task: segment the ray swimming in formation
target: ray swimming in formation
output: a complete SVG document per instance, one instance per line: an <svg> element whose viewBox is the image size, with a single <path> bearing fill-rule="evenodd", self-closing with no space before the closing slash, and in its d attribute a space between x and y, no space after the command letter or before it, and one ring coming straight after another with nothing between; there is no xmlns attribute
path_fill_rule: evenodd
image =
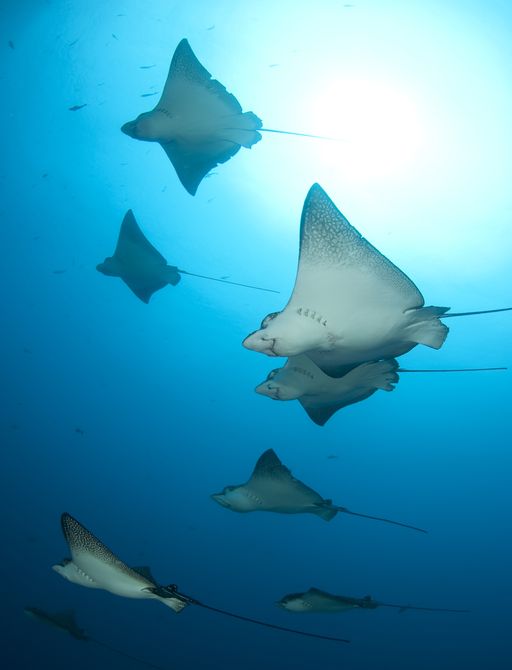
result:
<svg viewBox="0 0 512 670"><path fill-rule="evenodd" d="M333 378L324 373L308 356L302 354L290 358L282 368L271 371L264 382L255 387L256 392L276 400L298 400L311 419L318 425L323 426L333 414L342 408L369 398L379 389L392 391L399 378L397 373L398 363L393 359L383 361L363 363L348 371L340 378Z"/></svg>
<svg viewBox="0 0 512 670"><path fill-rule="evenodd" d="M181 183L190 194L194 196L203 178L219 164L226 162L238 152L241 147L250 148L262 138L260 132L271 132L323 139L335 139L301 133L262 128L262 121L252 112L242 112L242 108L238 101L221 83L214 79L198 60L186 39L182 39L175 50L161 98L153 110L139 115L135 120L126 123L121 127L122 132L135 139L157 142L161 145L174 167Z"/></svg>
<svg viewBox="0 0 512 670"><path fill-rule="evenodd" d="M71 559L66 559L60 564L53 566L54 570L70 581L86 587L102 589L119 596L129 598L158 600L178 613L187 605L186 601L177 597L163 597L159 594L161 589L146 571L138 571L128 566L109 550L105 545L69 514L64 513L61 518L62 529L71 554Z"/></svg>
<svg viewBox="0 0 512 670"><path fill-rule="evenodd" d="M277 291L188 272L177 267L168 265L166 260L145 237L137 223L132 210L128 210L123 219L120 230L117 245L113 256L106 258L104 262L97 265L97 270L106 275L121 278L124 282L138 298L147 304L154 293L168 285L176 286L181 279L180 275L185 274L223 283L254 289L272 292Z"/></svg>
<svg viewBox="0 0 512 670"><path fill-rule="evenodd" d="M36 607L25 607L24 612L30 617L40 622L67 633L76 639L83 641L91 642L116 653L117 654L146 666L159 670L163 670L162 667L140 658L132 655L95 638L88 636L83 629L80 628L76 622L73 610L68 610L61 612L51 613Z"/></svg>
<svg viewBox="0 0 512 670"><path fill-rule="evenodd" d="M398 609L401 613L407 610L414 610L436 612L461 613L466 613L470 610L462 609L457 609L422 607L407 605L400 605L387 603L374 600L371 596L366 596L362 598L357 598L335 595L329 593L315 588L310 588L307 592L290 594L286 595L279 601L276 604L287 611L301 613L335 613L355 609L375 609L379 607L386 607Z"/></svg>
<svg viewBox="0 0 512 670"><path fill-rule="evenodd" d="M275 400L285 401L297 399L313 422L322 426L340 409L368 398L378 390L392 391L399 380L398 372L460 372L504 370L507 368L481 368L453 370L417 370L400 368L395 359L360 364L336 379L324 373L306 354L290 357L282 368L272 370L264 381L256 387L255 392Z"/></svg>
<svg viewBox="0 0 512 670"><path fill-rule="evenodd" d="M211 496L216 502L230 510L243 513L247 512L262 511L286 514L297 514L306 513L318 516L327 521L333 519L338 513L342 513L384 522L425 533L428 532L420 528L385 518L353 512L345 507L334 505L330 499L324 499L315 491L300 481L294 478L290 470L284 466L274 451L270 449L262 454L256 464L250 479L244 484L233 486L226 486L222 492Z"/></svg>
<svg viewBox="0 0 512 670"><path fill-rule="evenodd" d="M259 330L249 335L242 343L246 348L272 356L294 356L305 352L326 373L336 375L359 363L399 357L420 343L439 350L449 331L439 318L512 310L509 308L448 314L449 307L424 306L423 296L410 279L365 239L349 223L318 184L313 184L306 198L301 216L299 261L295 285L290 299L282 312L272 313L265 317Z"/></svg>
<svg viewBox="0 0 512 670"><path fill-rule="evenodd" d="M73 610L67 610L62 612L50 613L36 607L25 607L24 612L30 617L41 622L68 633L76 639L87 641L89 639L84 630L79 627L76 622Z"/></svg>
<svg viewBox="0 0 512 670"><path fill-rule="evenodd" d="M158 599L179 614L187 605L194 605L219 614L265 627L303 636L337 642L350 642L343 638L326 636L285 627L238 614L212 606L180 592L175 584L164 586L158 585L152 577L147 568L139 569L129 567L88 530L68 513L62 513L61 518L61 526L70 550L72 558L66 559L60 564L54 565L53 569L69 581L85 587L102 589L121 597L141 599Z"/></svg>

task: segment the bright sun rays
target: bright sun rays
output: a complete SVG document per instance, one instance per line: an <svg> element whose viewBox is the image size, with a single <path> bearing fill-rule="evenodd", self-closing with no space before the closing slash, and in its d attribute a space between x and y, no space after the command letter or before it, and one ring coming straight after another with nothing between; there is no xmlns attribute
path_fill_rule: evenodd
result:
<svg viewBox="0 0 512 670"><path fill-rule="evenodd" d="M400 175L417 157L425 136L426 130L419 110L414 100L401 90L385 82L365 80L336 80L330 79L318 87L319 94L313 97L309 103L307 116L310 120L310 127L320 134L341 138L344 144L343 151L353 170L366 176L375 174ZM319 148L323 160L335 166L339 163L339 143L323 143Z"/></svg>

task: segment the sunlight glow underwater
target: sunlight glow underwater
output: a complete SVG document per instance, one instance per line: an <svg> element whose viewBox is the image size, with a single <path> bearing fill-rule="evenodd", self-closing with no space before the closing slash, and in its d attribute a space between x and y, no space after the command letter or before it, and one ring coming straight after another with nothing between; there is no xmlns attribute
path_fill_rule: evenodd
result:
<svg viewBox="0 0 512 670"><path fill-rule="evenodd" d="M279 130L281 124L273 124L268 114L262 112L263 124L264 128L254 127L249 129L251 133L261 131L290 133L293 134L303 134L308 138L308 130L311 134L310 137L314 137L314 133L321 137L311 141L297 139L296 142L307 142L301 147L304 147L304 152L308 157L308 161L314 165L318 165L319 172L328 173L333 182L335 182L338 187L347 189L349 198L363 202L366 197L370 200L374 199L376 204L379 198L373 198L373 193L368 194L365 192L366 182L374 178L383 177L383 183L382 188L384 192L386 188L386 183L385 179L389 178L390 183L395 183L398 190L395 201L397 210L399 210L409 194L401 193L403 186L403 180L406 180L411 166L421 163L425 156L425 151L431 139L436 133L436 127L437 119L433 118L432 110L425 105L425 100L419 91L413 88L409 89L405 83L397 78L393 80L382 77L376 75L374 79L370 77L348 77L342 73L334 77L332 71L329 76L320 71L315 81L315 91L320 91L320 94L304 96L303 104L300 111L303 116L307 118L307 127L303 125L303 117L298 117L297 122L298 127L283 128ZM77 561L76 566L82 561L87 568L91 567L91 571L96 570L98 579L105 578L101 588L119 595L123 595L136 598L145 597L150 593L161 600L176 598L185 604L194 604L217 613L238 619L244 620L258 625L298 634L303 636L312 637L339 642L347 642L347 639L287 628L282 626L258 619L254 619L246 616L233 613L231 610L226 610L213 607L191 597L183 594L179 594L175 585L161 586L149 580L149 586L145 585L143 589L145 596L141 595L140 585L137 581L137 575L133 574L139 569L129 567L124 564L103 545L86 529L76 522L77 528L73 541L76 541ZM219 164L220 166L218 183L224 182L228 187L234 183L228 179L228 175L224 176L223 169L221 164L231 159L237 152L240 147L244 147L250 148L250 142L244 144L241 139L237 148L237 140L242 136L238 134L239 128L229 128L230 131L236 130L237 134L230 136L228 142L231 145L227 147L222 143L226 140L222 137L214 134L219 132L219 127L212 123L210 130L213 130L213 139L209 137L202 148L191 133L192 141L187 147L183 154L178 155L167 148L166 153L171 160L178 174L180 180L190 194L195 196L195 190L203 178L211 175L211 170ZM410 609L422 609L426 610L437 611L435 608L424 607L415 607L408 605L400 605L383 602L374 601L368 596L365 598L354 598L346 596L335 596L325 592L321 592L313 587L309 592L289 594L285 596L277 603L281 605L289 603L287 599L292 599L292 605L287 608L291 611L302 611L306 612L313 611L306 600L306 595L313 593L313 595L323 593L323 603L317 607L316 611L333 611L333 608L343 609L343 605L348 602L351 607L355 607L372 609L380 605L399 609L399 611ZM446 246L448 249L447 253L452 254L454 267L459 262L461 266L464 265L464 270L471 272L466 266L463 252L458 255L453 253L453 248L461 237L459 234L460 230L464 230L464 215L460 214L459 221L454 221L453 226L446 226L446 237L443 228L445 223L438 221L432 223L432 229L437 228L443 241L447 242ZM276 207L280 206L284 208L290 209L291 198L286 196L286 186L283 186L283 192L279 191L280 187L270 182L276 182L276 179L270 179L270 173L264 174L263 178L269 180L269 191L265 193L265 198L262 197L260 203L261 207L267 206L266 201L272 202L276 200ZM405 223L397 224L395 228L391 228L396 236L391 242L390 247L392 249L396 248L395 242L402 242L404 247L407 249L410 242L414 241L415 233L415 226L411 225L411 221L405 218ZM132 255L131 261L135 258L135 279L129 275L112 272L105 273L121 277L126 284L133 290L133 286L130 286L130 282L135 283L138 293L135 292L138 297L145 302L149 302L151 294L146 291L140 291L137 283L140 279L140 262L137 268L138 261L137 254L130 252ZM302 436L301 428L288 439L288 437L283 428L282 437L280 431L282 426L272 425L273 415L269 414L265 414L263 409L261 422L264 426L264 421L268 419L270 427L277 428L278 439L286 440L286 446L300 445L300 439ZM91 104L73 104L67 107L67 111L72 112L73 119L86 118L86 114L90 112L95 107ZM240 283L239 286L244 286L248 288L256 288L263 291L278 292L274 289L265 287L267 282L272 275L268 272L268 268L261 264L256 269L258 272L261 268L264 275L261 279L264 288L252 284L260 280L258 279L249 285ZM154 165L150 164L155 155L146 155L142 151L141 153L145 164L141 161L137 166L138 169L137 178L140 178L140 172L144 175L149 174L154 172ZM210 276L207 274L203 275L185 271L173 266L174 273L178 273L188 274L217 282L236 284L238 283L225 277ZM92 583L94 588L99 588L87 572L81 567L77 569L80 579L74 580L83 586L91 586ZM351 185L342 178L348 171L355 180L360 179L364 184L359 194L351 190ZM145 663L152 667L159 667L134 656L128 654L93 638L89 638L98 644L111 649L117 653L128 657L141 663ZM259 114L258 103L258 99L248 99L247 91L243 94L244 106L244 110L254 110L254 115ZM216 396L208 399L206 395L201 401L207 408L206 401L212 402L213 409L211 413L215 415L215 426L221 426L221 419L217 419L216 413L220 405ZM124 132L137 139L150 139L150 141L159 141L157 136L148 135L148 137L137 137L136 133L132 134L132 124L137 122L126 122L123 126ZM163 182L162 193L167 187L167 183L174 179L177 183L177 178L174 174L170 164L167 164L168 172L159 176ZM200 107L201 99L198 97L193 100L193 104L189 105L185 111L190 113L194 121L200 120L196 113ZM440 372L447 371L447 368L436 370L430 370L426 368L417 369L413 367L405 368L398 368L398 363L396 363L396 370L402 372ZM239 407L238 410L234 402L230 406L231 413L228 418L230 429L232 423L237 423L232 419L236 411L240 416L240 420L245 422L245 418ZM294 208L298 207L297 202L302 199L304 194L300 190L301 186L293 187ZM329 445L329 438L338 447L340 433L328 433L324 431L323 436L328 435L325 445ZM212 75L215 80L218 75L220 83L224 81L223 77L224 75L222 68L214 67ZM143 316L159 314L158 310L159 304L152 304L144 314ZM257 156L261 148L260 146L256 146L248 159L253 160L255 165L259 159ZM340 508L334 509L331 501L323 501L331 506L331 511L342 511L359 516L368 516L363 514L353 513L344 508ZM476 314L480 312L460 312L462 313L446 314L442 315L442 318L446 318L468 314ZM197 205L198 209L206 203L199 198L195 199L188 199L193 202L191 209ZM247 224L247 212L243 212L243 215L239 215L237 219L238 224L242 223ZM427 236L420 240L419 234L417 242L421 253L425 253L423 244L427 238ZM406 239L402 240L398 239L400 226L407 231ZM219 357L229 358L229 352L228 347L224 352L219 347ZM471 292L466 291L464 296L470 303L467 309L472 309L471 300L472 296ZM431 195L424 193L429 189L421 183L420 191L424 191L421 197L425 199ZM378 229L377 235L386 235L390 233L382 227L376 226ZM397 525L406 525L404 524L377 517L369 517ZM236 110L237 101L232 94L229 93L231 99L229 103ZM254 433L254 439L267 439L269 433L265 433L262 438L258 434L255 428ZM267 320L275 317L278 312L272 312L264 319L261 327L264 329L263 323ZM141 218L145 221L152 221L151 217L147 216L147 212L141 212ZM340 163L344 164L346 172L341 176L338 170ZM333 195L333 202L340 203L341 208L341 199L337 194ZM178 280L171 282L163 282L161 286L156 285L161 288L170 284L176 284ZM247 310L247 320L255 318L251 310ZM491 370L492 368L465 368L466 371L473 370ZM290 216L289 219L293 221L293 226L297 226L299 220ZM427 266L426 271L428 277L428 272L432 270L433 264L426 263ZM278 261L279 267L272 268L278 272L283 270L284 264L280 265ZM314 540L308 540L305 543L302 535L300 540L305 544L314 544ZM189 223L187 215L182 213L187 209L184 206L183 211L177 212L185 218ZM197 38L198 53L204 47ZM427 248L435 249L435 244L434 240L428 240L431 245ZM330 575L330 579L337 578L338 572L336 571ZM141 97L152 96L154 93L141 93ZM265 143L273 141L267 134L267 138L263 140ZM290 114L290 121L292 126L295 122L292 114ZM80 440L85 436L85 432L81 429L80 434ZM125 138L118 138L123 140L127 146L131 143ZM493 311L505 311L511 309L505 307ZM185 343L181 342L184 352L188 351ZM465 612L469 610L445 610L453 612ZM9 47L14 52L14 45L10 40ZM410 526L408 527L425 533L422 529ZM316 434L303 432L306 436L313 435L313 439ZM234 161L238 166L239 157L234 157ZM105 264L99 264L98 269L103 272L102 268ZM481 296L478 296L478 302L475 307L480 306L480 302ZM293 597L299 600L299 605L293 602ZM330 538L329 543L334 542L329 547L335 547L334 541ZM197 173L197 159L199 155L199 170ZM112 39L118 40L116 35L112 32ZM182 296L185 291L185 286L180 289ZM321 175L318 180L323 184L324 180ZM420 282L423 286L423 281L425 274L420 278ZM158 113L168 112L169 110L165 108ZM70 551L73 555L74 550L70 543ZM398 596L397 601L402 603L402 597ZM379 239L376 243L379 249L381 248ZM168 412L166 407L165 419L168 419ZM195 223L193 217L189 217L191 223ZM126 204L131 207L133 203L126 201ZM214 198L208 198L208 206L213 199ZM402 268L400 256L397 261ZM187 353L183 353L183 359L186 360ZM241 444L237 443L234 448L238 449ZM427 257L430 262L430 253L427 251ZM202 270L203 266L199 264L197 269ZM146 66L139 66L139 68L148 67L154 67L151 65ZM190 170L194 173L190 181ZM41 609L41 618L44 618L44 613ZM248 156L248 152L244 150L242 153ZM450 168L448 166L445 173L449 173ZM226 215L221 209L221 217ZM195 144L193 150L190 150L190 146ZM465 159L461 156L461 165ZM400 350L395 356L401 356ZM297 149L297 156L302 149ZM281 203L277 204L278 195ZM380 204L379 202L379 206L375 205L378 212ZM352 437L358 438L355 432ZM204 125L208 130L208 122ZM240 276L240 280L244 280L244 276ZM275 370L272 374L276 374L279 370ZM168 116L170 119L173 115L169 113ZM270 128L266 129L267 121ZM308 355L309 349L303 354ZM312 429L317 430L316 426L312 426ZM63 568L68 564L64 561ZM277 167L277 173L282 168ZM411 262L414 267L414 257ZM209 272L206 266L204 272ZM188 388L183 381L183 387ZM261 509L261 499L258 503ZM443 287L442 279L439 284ZM134 193L129 197L136 197ZM158 216L153 219L159 221ZM165 259L161 257L165 266ZM425 216L425 220L428 221L428 216ZM432 232L429 226L428 233ZM299 307L302 316L302 307ZM227 439L225 444L230 445ZM292 478L293 483L298 481ZM452 366L451 362L445 364ZM325 575L329 574L327 568ZM140 573L138 578L142 577L142 573ZM124 593L120 587L125 588ZM277 129L271 130L276 125ZM290 142L295 141L290 137ZM175 149L174 144L170 149ZM314 180L309 180L309 185ZM191 269L196 269L192 264ZM239 278L238 273L234 278ZM485 365L485 360L480 363ZM421 403L426 399L421 398ZM174 142L175 138L171 138L172 142ZM448 214L446 214L447 220L449 220ZM161 255L155 250L155 254ZM308 318L309 316L309 304L308 306ZM494 368L497 370L506 368ZM179 394L177 397L179 406ZM283 396L278 399L286 399ZM253 446L250 439L247 440ZM273 472L271 476L275 476L275 472ZM84 536L87 540L84 544ZM146 154L150 153L148 148ZM186 372L188 375L189 371L187 368ZM155 101L156 98L149 98ZM252 248L249 254L252 255ZM229 335L232 335L232 328ZM236 85L232 88L236 90ZM187 133L191 128L187 128ZM254 144L258 141L254 139ZM345 207L343 204L343 209L345 212ZM439 204L439 210L441 211L441 207ZM452 234L452 239L448 238ZM452 303L450 295L450 305ZM144 310L147 308L140 306ZM460 309L467 308L461 306ZM234 363L232 369L236 367ZM185 398L183 404L185 408ZM387 415L383 420L387 420ZM443 437L442 429L440 433ZM169 500L165 500L166 505ZM69 542L69 537L65 537ZM255 123L254 118L251 122ZM331 192L330 185L328 190ZM253 209L257 210L256 205ZM254 257L258 256L255 252ZM341 437L345 438L344 433ZM63 517L70 516L65 514ZM228 92L231 90L228 86ZM373 231L371 236L373 240ZM214 253L214 247L211 252ZM58 270L53 272L57 274ZM269 281L269 287L272 285ZM246 316L244 310L244 319ZM420 342L422 345L426 342ZM253 508L257 510L258 506ZM276 511L274 508L270 511ZM161 82L163 87L164 81ZM244 191L245 196L248 194ZM165 206L169 205L168 201ZM245 310L246 304L243 305ZM283 311L287 308L284 306ZM290 478L291 473L288 471ZM120 14L117 16L125 16ZM204 108L208 108L207 104ZM258 121L260 117L256 117ZM352 213L350 217L352 221ZM460 226L459 230L456 226ZM502 245L504 249L506 245ZM253 415L249 418L253 419ZM79 429L75 429L77 433ZM106 556L108 560L104 560ZM69 575L65 578L69 579ZM169 601L165 604L169 605ZM417 653L416 649L413 653ZM184 194L184 197L189 197ZM395 467L395 462L392 467ZM252 112L245 112L249 114ZM303 133L300 131L307 131ZM446 304L442 302L439 304ZM166 355L167 351L163 353ZM166 508L166 515L168 511Z"/></svg>

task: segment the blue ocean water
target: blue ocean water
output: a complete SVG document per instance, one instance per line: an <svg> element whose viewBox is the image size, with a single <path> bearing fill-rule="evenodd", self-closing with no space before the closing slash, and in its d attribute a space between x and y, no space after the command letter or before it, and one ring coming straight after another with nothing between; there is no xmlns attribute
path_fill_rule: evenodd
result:
<svg viewBox="0 0 512 670"><path fill-rule="evenodd" d="M23 611L29 604L53 612L72 608L80 625L94 638L163 668L266 668L501 669L510 667L511 541L510 372L403 375L396 389L339 411L323 428L311 422L298 402L274 402L253 392L277 362L240 346L265 315L285 307L295 279L301 210L308 188L318 181L352 224L416 283L429 304L451 306L455 312L511 306L512 131L512 10L506 2L307 1L192 1L4 0L0 8L2 62L2 128L1 207L3 380L0 407L2 534L2 668L135 668L143 666L95 644L81 642L30 620ZM204 180L194 198L184 190L161 147L122 135L120 125L153 107L163 86L175 47L184 36L210 72L268 127L337 137L340 143L268 134L250 150L244 149ZM58 521L63 511L71 513L130 565L150 565L156 578L217 607L287 627L351 639L349 645L309 639L232 620L192 606L178 616L158 603L123 599L68 583L50 569L69 553ZM234 514L212 502L210 494L247 479L259 455L271 447L300 480L340 505L428 528L428 536L341 514L328 524L313 515ZM143 305L120 280L103 276L94 268L114 250L122 217L130 207L151 243L172 263L189 271L272 288L281 294L253 291L185 276ZM405 368L511 367L511 313L449 319L450 336L439 352L419 345L399 361ZM334 593L423 606L469 609L467 615L378 609L331 615L291 614L274 606L282 595L312 586Z"/></svg>

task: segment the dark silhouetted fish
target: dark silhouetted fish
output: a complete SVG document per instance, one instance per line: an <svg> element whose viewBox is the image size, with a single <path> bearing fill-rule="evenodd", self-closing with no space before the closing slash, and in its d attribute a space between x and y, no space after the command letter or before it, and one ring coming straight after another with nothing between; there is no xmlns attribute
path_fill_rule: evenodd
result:
<svg viewBox="0 0 512 670"><path fill-rule="evenodd" d="M116 248L113 256L108 258L97 266L97 270L106 275L121 278L124 282L140 300L147 304L154 293L168 285L177 285L181 279L180 275L184 274L210 280L253 289L275 292L270 289L215 278L189 272L167 264L166 260L145 237L135 219L133 212L129 209L122 222Z"/></svg>

